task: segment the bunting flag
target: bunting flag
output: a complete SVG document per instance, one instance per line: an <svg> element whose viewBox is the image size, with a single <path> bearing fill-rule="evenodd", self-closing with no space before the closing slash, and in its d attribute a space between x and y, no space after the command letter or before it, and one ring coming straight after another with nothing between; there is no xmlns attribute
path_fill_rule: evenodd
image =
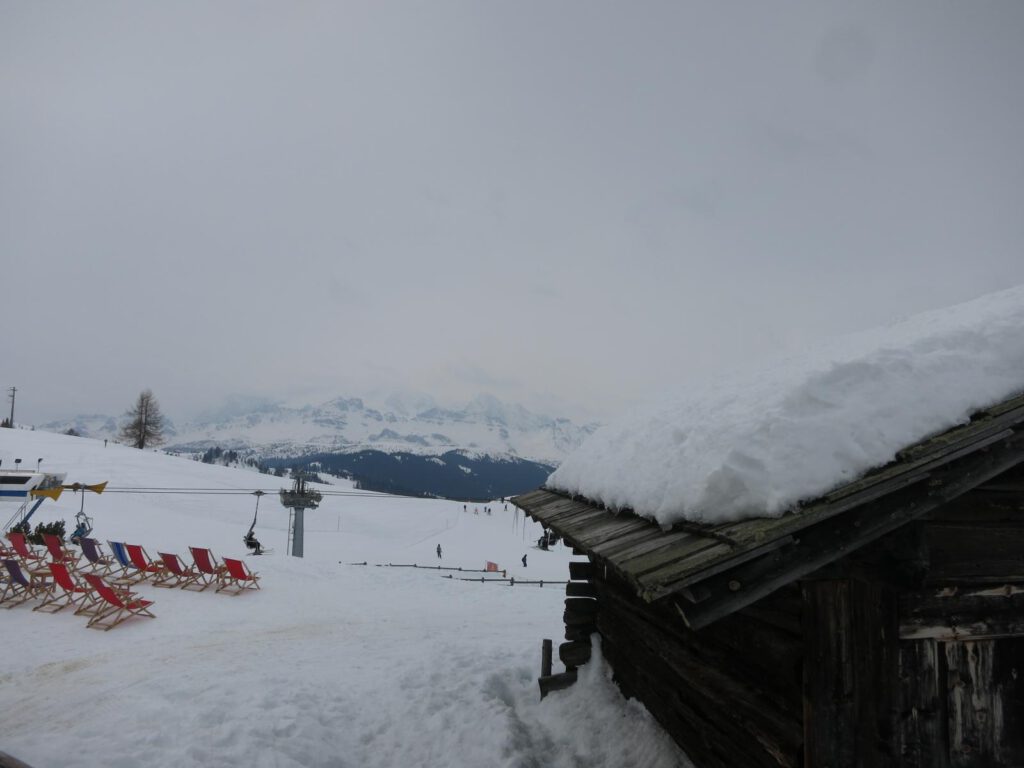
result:
<svg viewBox="0 0 1024 768"><path fill-rule="evenodd" d="M487 561L485 563L485 570L488 572L495 572L499 570L498 566L495 562Z"/></svg>
<svg viewBox="0 0 1024 768"><path fill-rule="evenodd" d="M30 496L38 498L43 497L50 498L56 501L60 496L64 488L58 486L58 487L46 489L33 489L29 491Z"/></svg>

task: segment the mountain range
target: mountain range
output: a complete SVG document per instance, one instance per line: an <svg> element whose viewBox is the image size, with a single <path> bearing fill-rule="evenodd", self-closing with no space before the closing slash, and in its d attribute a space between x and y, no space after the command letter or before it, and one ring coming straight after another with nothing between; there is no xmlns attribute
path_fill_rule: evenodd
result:
<svg viewBox="0 0 1024 768"><path fill-rule="evenodd" d="M428 397L390 396L373 405L359 397L338 397L317 405L290 406L278 401L237 396L229 398L222 406L187 422L175 423L165 418L165 451L199 455L214 449L230 451L242 458L253 458L270 467L318 465L328 471L339 471L364 481L364 487L465 498L495 498L535 487L596 428L596 424L579 425L568 419L535 414L518 404L508 404L491 395L480 394L460 409L439 407ZM39 427L52 432L74 432L85 437L116 440L123 417L88 415L47 423Z"/></svg>

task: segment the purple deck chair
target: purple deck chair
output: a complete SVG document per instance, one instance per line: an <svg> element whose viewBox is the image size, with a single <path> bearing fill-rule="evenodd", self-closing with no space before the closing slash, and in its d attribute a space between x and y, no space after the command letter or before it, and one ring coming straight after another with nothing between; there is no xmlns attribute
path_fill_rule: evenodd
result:
<svg viewBox="0 0 1024 768"><path fill-rule="evenodd" d="M79 543L86 560L91 564L90 572L100 575L105 575L111 572L116 565L115 561L103 554L101 550L99 542L95 539L87 538L82 537Z"/></svg>
<svg viewBox="0 0 1024 768"><path fill-rule="evenodd" d="M3 563L8 574L3 590L0 594L0 604L9 609L34 597L45 596L51 592L55 582L46 580L33 574L27 576L16 559L5 559Z"/></svg>

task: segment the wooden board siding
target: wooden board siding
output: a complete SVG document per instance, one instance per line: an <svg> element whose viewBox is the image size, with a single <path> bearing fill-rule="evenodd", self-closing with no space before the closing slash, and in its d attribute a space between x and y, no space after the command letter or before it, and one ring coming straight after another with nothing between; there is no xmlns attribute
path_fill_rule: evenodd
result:
<svg viewBox="0 0 1024 768"><path fill-rule="evenodd" d="M928 583L936 585L950 584L977 585L1013 581L1024 583L1024 490L1017 492L972 491L931 514L925 525L925 542L929 557ZM997 484L1005 475L995 479Z"/></svg>
<svg viewBox="0 0 1024 768"><path fill-rule="evenodd" d="M667 603L645 604L635 599L626 586L612 578L595 578L599 609L596 622L602 637L602 652L615 670L616 680L627 695L637 696L699 766L715 766L798 766L801 758L800 639L789 631L799 626L799 602L790 591L761 607L761 618L738 614L699 634L689 631Z"/></svg>
<svg viewBox="0 0 1024 768"><path fill-rule="evenodd" d="M803 622L805 646L803 673L804 707L804 765L870 768L897 764L894 740L897 706L893 691L898 669L898 648L896 634L896 602L893 595L881 586L852 580L825 580L803 582Z"/></svg>
<svg viewBox="0 0 1024 768"><path fill-rule="evenodd" d="M1024 637L1010 640L944 643L948 676L948 729L951 768L986 768L998 766L1024 766Z"/></svg>
<svg viewBox="0 0 1024 768"><path fill-rule="evenodd" d="M1024 765L1024 667L1024 637L1009 639L954 642L941 642L933 640L905 641L900 642L900 703L898 740L900 765L910 768L1019 768Z"/></svg>
<svg viewBox="0 0 1024 768"><path fill-rule="evenodd" d="M946 655L941 643L931 640L905 641L899 644L898 703L896 744L897 764L903 768L948 768L948 728Z"/></svg>

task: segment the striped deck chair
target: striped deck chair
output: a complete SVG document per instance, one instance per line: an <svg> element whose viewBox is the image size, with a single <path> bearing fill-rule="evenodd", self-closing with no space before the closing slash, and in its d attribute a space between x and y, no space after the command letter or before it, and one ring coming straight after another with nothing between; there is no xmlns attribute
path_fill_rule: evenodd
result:
<svg viewBox="0 0 1024 768"><path fill-rule="evenodd" d="M120 572L115 579L112 578L113 583L126 584L138 583L146 578L146 573L140 571L132 561L123 542L118 542L107 540L115 561L115 572L120 567ZM113 577L114 571L112 571L109 578Z"/></svg>
<svg viewBox="0 0 1024 768"><path fill-rule="evenodd" d="M94 574L84 574L84 578L97 592L102 600L107 604L107 608L92 617L86 626L107 631L133 616L156 617L147 609L155 603L127 593L116 591L100 577Z"/></svg>
<svg viewBox="0 0 1024 768"><path fill-rule="evenodd" d="M80 555L76 552L67 548L61 538L53 534L43 534L43 540L52 562L62 563L75 570L79 561Z"/></svg>
<svg viewBox="0 0 1024 768"><path fill-rule="evenodd" d="M7 559L3 561L7 574L3 591L0 595L0 605L9 609L35 597L47 597L54 585L52 581L48 581L37 571L26 572L21 567L20 563L14 559Z"/></svg>
<svg viewBox="0 0 1024 768"><path fill-rule="evenodd" d="M193 589L197 591L202 591L209 585L202 583L201 578L204 575L193 567L186 567L176 554L157 552L167 571L167 577L158 581L154 581L154 586L173 587L180 587L184 589Z"/></svg>
<svg viewBox="0 0 1024 768"><path fill-rule="evenodd" d="M99 613L102 607L99 596L91 586L84 586L76 582L67 566L63 563L53 562L49 567L56 586L43 601L32 609L36 611L56 612L73 605L75 615L85 614L92 615Z"/></svg>
<svg viewBox="0 0 1024 768"><path fill-rule="evenodd" d="M202 574L201 579L204 589L208 586L215 584L221 584L227 568L222 564L218 563L212 552L209 549L189 546L191 554L197 570Z"/></svg>
<svg viewBox="0 0 1024 768"><path fill-rule="evenodd" d="M166 569L162 562L153 562L141 545L126 544L125 549L131 562L146 578L152 577L155 579L166 574Z"/></svg>
<svg viewBox="0 0 1024 768"><path fill-rule="evenodd" d="M103 554L100 543L95 539L82 537L79 543L83 554L90 565L89 572L102 576L105 576L115 569L118 565L114 559Z"/></svg>
<svg viewBox="0 0 1024 768"><path fill-rule="evenodd" d="M24 534L12 531L6 535L17 557L27 564L40 563L45 560L45 555L36 552L32 546L28 543Z"/></svg>
<svg viewBox="0 0 1024 768"><path fill-rule="evenodd" d="M259 578L257 574L248 570L244 562L240 560L224 557L224 564L226 571L222 579L223 583L216 592L224 591L230 594L236 595L248 589L260 589L258 582Z"/></svg>

